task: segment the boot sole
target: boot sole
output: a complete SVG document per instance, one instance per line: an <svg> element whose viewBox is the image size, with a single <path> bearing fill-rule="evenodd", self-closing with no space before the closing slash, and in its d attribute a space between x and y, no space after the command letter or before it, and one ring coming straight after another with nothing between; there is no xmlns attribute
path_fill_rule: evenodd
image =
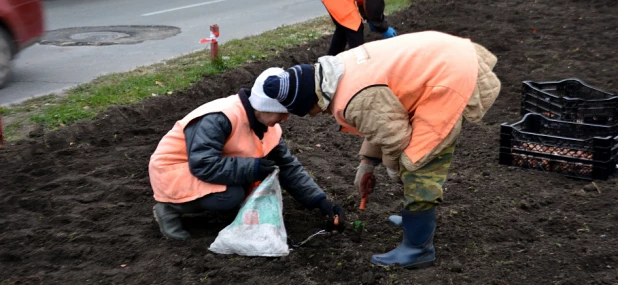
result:
<svg viewBox="0 0 618 285"><path fill-rule="evenodd" d="M409 265L405 266L402 266L398 263L396 263L389 265L382 264L371 261L372 264L382 267L387 268L395 267L399 267L407 269L421 269L430 267L434 265L435 258L433 260Z"/></svg>
<svg viewBox="0 0 618 285"><path fill-rule="evenodd" d="M433 260L416 264L409 265L407 266L403 266L403 268L410 269L420 269L427 268L433 266L435 259Z"/></svg>

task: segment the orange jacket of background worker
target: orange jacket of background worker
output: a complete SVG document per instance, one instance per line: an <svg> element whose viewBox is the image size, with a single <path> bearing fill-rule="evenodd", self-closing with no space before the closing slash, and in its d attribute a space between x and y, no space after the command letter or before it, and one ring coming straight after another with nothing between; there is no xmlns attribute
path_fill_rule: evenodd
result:
<svg viewBox="0 0 618 285"><path fill-rule="evenodd" d="M322 1L332 18L336 27L327 55L335 55L345 50L347 43L351 49L364 43L363 26L362 21L364 17L369 24L371 31L381 33L384 39L396 36L396 32L393 28L389 26L384 15L385 4L383 0L322 0Z"/></svg>
<svg viewBox="0 0 618 285"><path fill-rule="evenodd" d="M338 23L347 28L351 30L357 31L362 21L362 18L357 7L357 2L362 2L364 1L344 0L322 0L329 13Z"/></svg>

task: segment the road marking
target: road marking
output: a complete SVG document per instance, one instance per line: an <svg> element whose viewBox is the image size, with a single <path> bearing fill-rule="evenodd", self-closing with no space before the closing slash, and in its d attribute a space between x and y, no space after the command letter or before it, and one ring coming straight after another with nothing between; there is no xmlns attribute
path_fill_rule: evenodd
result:
<svg viewBox="0 0 618 285"><path fill-rule="evenodd" d="M224 0L214 0L216 1L205 2L191 5L174 8L160 11L144 14L140 15L143 16L148 16L165 13L183 9L191 8L199 6L211 4L226 1Z"/></svg>

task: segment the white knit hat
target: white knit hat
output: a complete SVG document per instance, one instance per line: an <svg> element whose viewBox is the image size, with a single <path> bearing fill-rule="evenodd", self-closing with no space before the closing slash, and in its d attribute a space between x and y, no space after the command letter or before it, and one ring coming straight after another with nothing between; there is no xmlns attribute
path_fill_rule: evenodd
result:
<svg viewBox="0 0 618 285"><path fill-rule="evenodd" d="M268 77L273 75L276 76L286 71L281 68L274 68L269 68L260 74L256 80L251 90L251 94L249 98L251 105L255 110L263 112L284 113L288 113L287 107L285 107L275 99L271 98L264 93L263 86L264 82Z"/></svg>

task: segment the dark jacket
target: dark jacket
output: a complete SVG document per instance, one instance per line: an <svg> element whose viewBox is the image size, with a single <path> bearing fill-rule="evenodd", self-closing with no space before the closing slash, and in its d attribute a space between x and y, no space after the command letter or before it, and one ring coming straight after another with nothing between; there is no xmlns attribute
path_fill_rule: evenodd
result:
<svg viewBox="0 0 618 285"><path fill-rule="evenodd" d="M191 173L201 180L206 182L227 185L241 185L248 186L252 182L255 164L255 158L234 157L222 157L223 147L232 130L231 121L221 112L208 114L189 123L184 131L187 144L188 159ZM297 200L310 209L314 207L317 201L327 196L308 174L295 156L291 154L282 137L279 143L266 157L276 163L280 169L279 179L281 186ZM250 90L241 88L239 95L249 119L250 126L261 140L267 128L255 118L254 111L249 102Z"/></svg>

